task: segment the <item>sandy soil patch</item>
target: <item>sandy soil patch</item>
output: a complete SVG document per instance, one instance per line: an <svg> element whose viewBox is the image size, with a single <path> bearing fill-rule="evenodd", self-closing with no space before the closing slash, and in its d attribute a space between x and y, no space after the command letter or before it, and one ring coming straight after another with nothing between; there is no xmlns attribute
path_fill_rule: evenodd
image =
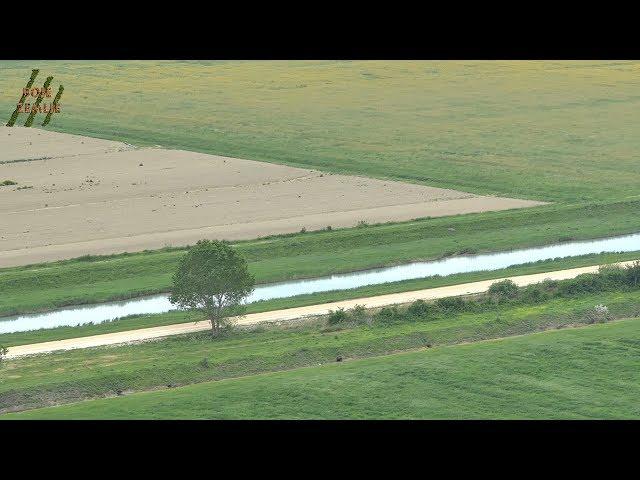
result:
<svg viewBox="0 0 640 480"><path fill-rule="evenodd" d="M105 153L133 148L125 143L75 135L64 134L32 128L16 127L9 128L4 126L0 126L0 164L8 162L15 162L63 156L71 156L92 153Z"/></svg>
<svg viewBox="0 0 640 480"><path fill-rule="evenodd" d="M137 149L122 143L18 127L1 127L0 132L0 180L14 180L18 185L0 187L0 267L75 257L87 254L105 254L192 244L203 237L234 240L323 228L353 226L362 220L370 223L534 206L542 202L474 195L464 192L361 177L329 174L311 170L185 151L149 148Z"/></svg>

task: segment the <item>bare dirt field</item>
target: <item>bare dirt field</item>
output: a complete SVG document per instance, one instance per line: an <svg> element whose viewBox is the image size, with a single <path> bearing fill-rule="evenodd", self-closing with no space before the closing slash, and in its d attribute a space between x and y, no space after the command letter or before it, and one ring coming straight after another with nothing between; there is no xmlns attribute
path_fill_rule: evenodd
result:
<svg viewBox="0 0 640 480"><path fill-rule="evenodd" d="M123 143L20 127L0 127L0 184L7 180L17 183L0 187L0 267L19 265L76 257L87 254L105 254L192 244L203 237L233 240L324 228L353 226L362 221L373 223L534 206L542 202L475 195L458 191L361 177L329 174L311 170L184 151L155 148L138 149Z"/></svg>

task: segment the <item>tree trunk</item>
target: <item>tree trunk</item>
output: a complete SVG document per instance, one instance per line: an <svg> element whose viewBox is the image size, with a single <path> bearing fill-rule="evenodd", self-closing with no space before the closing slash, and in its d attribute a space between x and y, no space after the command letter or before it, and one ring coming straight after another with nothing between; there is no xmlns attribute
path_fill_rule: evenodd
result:
<svg viewBox="0 0 640 480"><path fill-rule="evenodd" d="M212 329L211 333L212 337L216 337L218 335L219 331L219 323L217 318L211 318L210 321Z"/></svg>
<svg viewBox="0 0 640 480"><path fill-rule="evenodd" d="M212 330L212 337L218 336L220 329L220 316L221 310L219 306L218 307L219 302L214 302L213 308L210 311L209 316L211 324Z"/></svg>

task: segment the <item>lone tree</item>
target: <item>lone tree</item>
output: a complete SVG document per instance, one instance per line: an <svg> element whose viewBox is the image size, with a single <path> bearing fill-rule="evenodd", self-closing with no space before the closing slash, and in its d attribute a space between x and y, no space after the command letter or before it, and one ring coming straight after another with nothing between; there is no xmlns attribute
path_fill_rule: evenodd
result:
<svg viewBox="0 0 640 480"><path fill-rule="evenodd" d="M254 290L255 280L248 270L246 261L226 242L202 240L189 250L187 254L183 257L173 278L173 289L169 301L183 309L196 310L204 313L211 324L213 337L218 335L223 327L229 324L229 317L240 314L244 311L243 300Z"/></svg>

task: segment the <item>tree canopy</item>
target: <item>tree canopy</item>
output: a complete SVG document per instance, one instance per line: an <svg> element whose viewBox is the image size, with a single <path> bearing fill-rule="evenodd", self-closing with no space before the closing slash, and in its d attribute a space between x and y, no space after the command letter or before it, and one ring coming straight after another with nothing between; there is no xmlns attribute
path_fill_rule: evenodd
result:
<svg viewBox="0 0 640 480"><path fill-rule="evenodd" d="M243 302L253 291L255 283L254 277L249 273L247 263L227 242L202 240L190 249L181 260L173 279L173 287L170 299L171 303L177 305L181 308L200 311L211 321L212 335L218 335L223 327L229 323L229 317L239 315L244 312Z"/></svg>

